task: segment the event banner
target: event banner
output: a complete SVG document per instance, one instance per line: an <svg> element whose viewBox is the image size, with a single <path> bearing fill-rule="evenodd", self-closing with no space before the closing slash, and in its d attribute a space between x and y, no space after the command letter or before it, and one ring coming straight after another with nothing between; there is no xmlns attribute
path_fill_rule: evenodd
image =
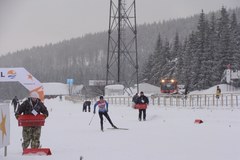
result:
<svg viewBox="0 0 240 160"><path fill-rule="evenodd" d="M3 103L5 104L0 104L0 148L4 147L10 144L10 117L9 104Z"/></svg>
<svg viewBox="0 0 240 160"><path fill-rule="evenodd" d="M44 94L42 84L33 76L24 68L0 68L0 82L17 82L21 83L24 87L30 91L30 93L32 92L36 92L39 96L41 100L44 100Z"/></svg>

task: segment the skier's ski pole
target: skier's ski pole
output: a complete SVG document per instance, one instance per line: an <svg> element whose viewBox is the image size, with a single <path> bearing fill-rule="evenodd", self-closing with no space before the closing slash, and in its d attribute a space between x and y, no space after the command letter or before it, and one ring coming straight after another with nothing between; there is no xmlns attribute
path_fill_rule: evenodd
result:
<svg viewBox="0 0 240 160"><path fill-rule="evenodd" d="M89 123L89 125L90 125L95 115L94 113Z"/></svg>

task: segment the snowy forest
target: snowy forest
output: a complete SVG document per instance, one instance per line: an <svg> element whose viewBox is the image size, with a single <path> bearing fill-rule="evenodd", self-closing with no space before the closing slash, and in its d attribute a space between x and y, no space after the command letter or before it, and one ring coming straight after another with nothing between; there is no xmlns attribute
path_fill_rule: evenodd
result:
<svg viewBox="0 0 240 160"><path fill-rule="evenodd" d="M222 75L228 64L235 69L240 69L240 8L226 10L223 6L219 11L205 14L203 11L199 14L186 18L174 19L166 21L155 22L151 24L141 24L137 26L139 73L140 82L146 82L159 86L159 79L168 77L176 78L180 84L188 85L190 90L203 89L221 83ZM32 48L17 51L13 53L8 53L0 57L0 67L24 67L41 82L59 82L66 83L67 78L74 78L74 84L81 84L88 85L88 80L101 80L106 78L107 35L107 31L96 33L90 33L78 38L67 40L54 44L47 44L43 46L36 46ZM20 97L26 96L26 89L17 83L0 83L0 90L1 93L0 98L11 98L16 94Z"/></svg>
<svg viewBox="0 0 240 160"><path fill-rule="evenodd" d="M230 67L234 70L240 70L240 25L237 21L236 13L229 14L224 6L220 12L220 16L216 16L213 12L208 19L204 12L201 13L198 21L197 30L192 32L189 36L188 35L182 43L179 37L178 33L176 33L174 41L172 43L165 39L159 34L154 53L150 55L143 68L141 75L142 79L152 84L159 85L159 78L173 78L178 79L179 83L189 87L190 90L195 90L206 89L212 86L221 83L225 83L222 81L224 70ZM234 84L239 86L239 81Z"/></svg>

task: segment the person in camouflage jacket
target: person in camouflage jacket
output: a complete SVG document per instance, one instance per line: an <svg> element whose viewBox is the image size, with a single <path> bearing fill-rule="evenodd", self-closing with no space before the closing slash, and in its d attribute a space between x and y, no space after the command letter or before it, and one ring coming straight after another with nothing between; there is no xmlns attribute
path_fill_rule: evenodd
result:
<svg viewBox="0 0 240 160"><path fill-rule="evenodd" d="M46 107L41 101L39 98L39 96L35 94L33 94L19 106L15 114L15 115L18 120L19 115L24 114L22 115L32 114L34 115L42 113L45 117L48 117L48 111ZM39 148L40 146L40 140L41 130L41 126L23 126L23 130L22 133L23 139L22 148L24 149L28 148L31 142L31 148Z"/></svg>

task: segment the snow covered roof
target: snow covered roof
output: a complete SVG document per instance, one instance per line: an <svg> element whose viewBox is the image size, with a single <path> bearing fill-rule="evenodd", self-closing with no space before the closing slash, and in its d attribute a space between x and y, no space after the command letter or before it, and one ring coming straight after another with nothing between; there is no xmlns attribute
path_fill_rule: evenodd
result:
<svg viewBox="0 0 240 160"><path fill-rule="evenodd" d="M47 95L65 95L69 94L68 84L67 86L67 84L54 82L55 83L41 83L43 84L44 94Z"/></svg>
<svg viewBox="0 0 240 160"><path fill-rule="evenodd" d="M139 91L141 92L142 91L146 94L151 94L160 93L160 87L155 86L147 83L140 83L139 86Z"/></svg>
<svg viewBox="0 0 240 160"><path fill-rule="evenodd" d="M160 87L155 86L148 83L140 83L139 86L139 92L143 91L146 96L146 94L150 95L155 94L159 94L160 92ZM131 88L131 89L133 93L133 94L137 93L137 89L136 84L134 88Z"/></svg>
<svg viewBox="0 0 240 160"><path fill-rule="evenodd" d="M119 90L117 89L122 90L124 89L124 86L119 84L115 85L109 85L105 86L105 89L108 89Z"/></svg>

